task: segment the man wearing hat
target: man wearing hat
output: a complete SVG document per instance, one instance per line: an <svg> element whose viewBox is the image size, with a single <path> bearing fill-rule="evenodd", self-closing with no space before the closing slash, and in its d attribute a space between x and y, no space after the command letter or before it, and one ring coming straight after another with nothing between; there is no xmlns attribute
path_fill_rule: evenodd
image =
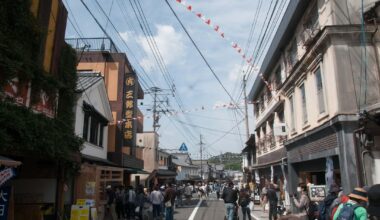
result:
<svg viewBox="0 0 380 220"><path fill-rule="evenodd" d="M367 218L367 211L365 208L365 203L368 202L367 193L363 188L356 188L348 195L349 199L346 204L340 204L334 216L333 220L348 219L362 220L366 220Z"/></svg>
<svg viewBox="0 0 380 220"><path fill-rule="evenodd" d="M330 208L335 199L338 197L338 194L340 190L340 187L336 184L334 183L330 186L329 193L320 205L319 208L320 216L320 220L328 220L331 213L331 209Z"/></svg>
<svg viewBox="0 0 380 220"><path fill-rule="evenodd" d="M368 192L368 200L369 204L367 210L367 211L369 215L369 219L374 220L380 220L380 184L376 184L371 187Z"/></svg>

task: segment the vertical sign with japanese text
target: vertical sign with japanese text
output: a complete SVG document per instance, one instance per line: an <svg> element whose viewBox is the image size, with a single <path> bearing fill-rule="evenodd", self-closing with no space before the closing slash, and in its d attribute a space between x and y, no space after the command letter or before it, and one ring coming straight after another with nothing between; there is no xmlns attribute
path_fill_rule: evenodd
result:
<svg viewBox="0 0 380 220"><path fill-rule="evenodd" d="M126 75L125 82L125 86L126 90L125 94L124 111L124 121L123 125L124 141L124 147L128 147L131 151L134 146L135 137L136 131L135 133L136 125L135 127L136 119L137 96L136 85L136 79L133 73L127 73Z"/></svg>
<svg viewBox="0 0 380 220"><path fill-rule="evenodd" d="M8 213L9 203L11 191L11 187L9 186L5 187L1 187L0 190L0 220L7 220L8 218Z"/></svg>

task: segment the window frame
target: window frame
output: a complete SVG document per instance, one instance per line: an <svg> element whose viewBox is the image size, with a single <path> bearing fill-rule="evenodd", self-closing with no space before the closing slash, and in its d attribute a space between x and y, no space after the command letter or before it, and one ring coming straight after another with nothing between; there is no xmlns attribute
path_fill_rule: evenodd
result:
<svg viewBox="0 0 380 220"><path fill-rule="evenodd" d="M318 66L314 71L316 91L317 100L318 104L318 113L319 115L323 115L327 113L327 108L325 94L325 86L323 74L321 66ZM323 111L321 111L321 107L323 106ZM320 90L322 94L320 96ZM320 78L320 84L319 82L318 78L319 80ZM321 87L318 86L321 85ZM321 90L318 89L321 88ZM319 78L318 76L319 74Z"/></svg>
<svg viewBox="0 0 380 220"><path fill-rule="evenodd" d="M302 111L302 117L303 125L306 125L308 122L308 116L307 107L306 92L306 88L304 82L299 86L300 92L301 105Z"/></svg>
<svg viewBox="0 0 380 220"><path fill-rule="evenodd" d="M295 110L296 112L295 105L294 93L293 92L290 96L289 94L289 111L291 120L290 123L290 130L293 134L296 130L296 125Z"/></svg>

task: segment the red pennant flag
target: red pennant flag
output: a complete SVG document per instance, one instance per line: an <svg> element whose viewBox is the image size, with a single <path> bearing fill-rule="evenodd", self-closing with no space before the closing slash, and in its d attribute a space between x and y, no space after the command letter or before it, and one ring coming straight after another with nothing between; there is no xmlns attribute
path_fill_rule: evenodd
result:
<svg viewBox="0 0 380 220"><path fill-rule="evenodd" d="M240 53L241 53L242 49L240 47L237 52Z"/></svg>
<svg viewBox="0 0 380 220"><path fill-rule="evenodd" d="M225 38L223 37L225 37L223 32L222 34L221 32L221 37Z"/></svg>
<svg viewBox="0 0 380 220"><path fill-rule="evenodd" d="M200 18L202 17L202 14L200 13L195 14Z"/></svg>
<svg viewBox="0 0 380 220"><path fill-rule="evenodd" d="M219 26L217 24L214 29L216 31L220 30L219 29Z"/></svg>
<svg viewBox="0 0 380 220"><path fill-rule="evenodd" d="M242 58L245 59L246 57L245 53L244 55L243 53Z"/></svg>
<svg viewBox="0 0 380 220"><path fill-rule="evenodd" d="M249 63L253 62L252 61L252 57L246 61Z"/></svg>
<svg viewBox="0 0 380 220"><path fill-rule="evenodd" d="M192 10L192 6L190 5L186 8L190 11Z"/></svg>
<svg viewBox="0 0 380 220"><path fill-rule="evenodd" d="M233 43L232 46L233 48L237 48L237 43Z"/></svg>
<svg viewBox="0 0 380 220"><path fill-rule="evenodd" d="M181 3L181 0L175 0L179 3Z"/></svg>
<svg viewBox="0 0 380 220"><path fill-rule="evenodd" d="M205 23L209 25L211 24L211 20L209 19L207 19Z"/></svg>

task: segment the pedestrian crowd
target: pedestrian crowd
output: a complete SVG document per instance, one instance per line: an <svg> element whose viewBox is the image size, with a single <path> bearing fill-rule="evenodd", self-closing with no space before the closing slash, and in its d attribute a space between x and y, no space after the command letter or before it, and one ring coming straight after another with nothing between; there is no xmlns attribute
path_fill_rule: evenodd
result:
<svg viewBox="0 0 380 220"><path fill-rule="evenodd" d="M163 219L163 215L165 220L173 220L175 201L177 196L182 197L177 189L170 183L169 183L160 187L157 185L150 190L140 185L135 189L131 186L126 187L120 186L115 187L109 186L106 187L107 193L107 200L104 220L129 220L133 219L146 220L151 220ZM182 191L181 187L178 188Z"/></svg>

